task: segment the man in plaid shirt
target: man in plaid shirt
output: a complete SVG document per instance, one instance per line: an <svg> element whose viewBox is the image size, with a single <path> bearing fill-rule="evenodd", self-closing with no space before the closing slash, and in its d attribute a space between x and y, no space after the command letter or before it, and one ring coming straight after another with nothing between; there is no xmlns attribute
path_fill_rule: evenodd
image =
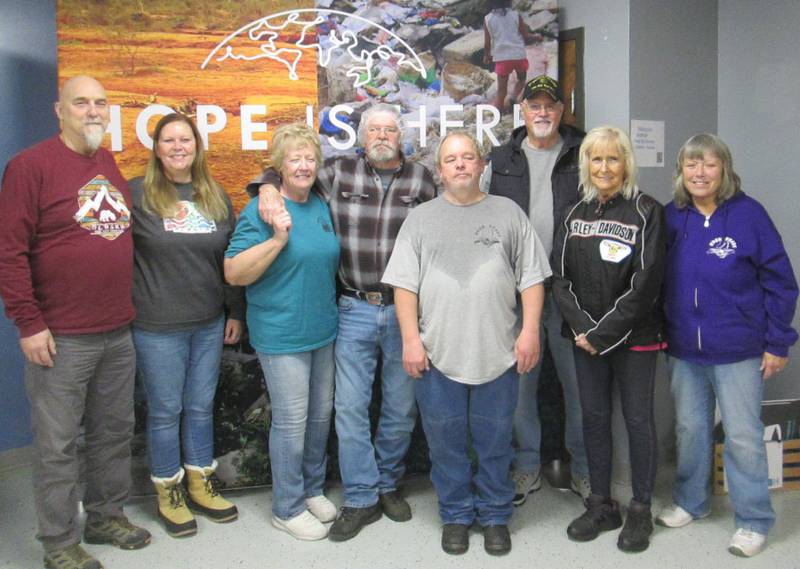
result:
<svg viewBox="0 0 800 569"><path fill-rule="evenodd" d="M335 348L336 379L335 394L335 424L339 442L339 461L346 502L328 534L334 542L353 538L365 525L375 521L384 513L395 522L411 519L411 509L396 487L404 471L404 460L416 419L413 381L402 368L402 342L396 317L392 289L380 282L402 224L413 207L434 197L436 193L433 177L424 166L404 159L401 149L402 121L396 108L386 104L375 104L362 115L358 135L364 154L328 159L318 173L316 188L330 206L335 231L340 240L341 252L338 277L341 290L338 333ZM277 189L280 179L276 171L269 169L248 185L248 193L260 192L259 211L268 223L272 213L283 208ZM370 435L369 407L379 353L382 357L382 404L378 426L373 442Z"/></svg>

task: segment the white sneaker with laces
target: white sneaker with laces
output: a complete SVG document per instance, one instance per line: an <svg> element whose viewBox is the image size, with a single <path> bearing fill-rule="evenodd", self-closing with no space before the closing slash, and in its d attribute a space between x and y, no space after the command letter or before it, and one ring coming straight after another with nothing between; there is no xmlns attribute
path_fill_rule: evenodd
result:
<svg viewBox="0 0 800 569"><path fill-rule="evenodd" d="M656 523L662 526L672 528L678 528L686 526L696 519L701 519L708 516L709 512L703 514L699 516L695 517L681 507L675 504L671 504L671 505L662 509L656 518Z"/></svg>
<svg viewBox="0 0 800 569"><path fill-rule="evenodd" d="M570 490L581 497L584 502L586 501L591 493L591 489L590 480L588 475L580 475L572 474L570 484Z"/></svg>
<svg viewBox="0 0 800 569"><path fill-rule="evenodd" d="M297 539L302 540L317 540L325 538L328 533L328 528L323 524L306 509L302 513L287 520L282 519L273 515L271 519L273 526L288 533Z"/></svg>
<svg viewBox="0 0 800 569"><path fill-rule="evenodd" d="M308 498L305 501L307 507L313 516L323 523L331 522L336 519L338 511L336 507L327 497L322 494Z"/></svg>
<svg viewBox="0 0 800 569"><path fill-rule="evenodd" d="M739 528L734 534L728 547L728 551L733 554L742 557L751 557L756 555L762 551L766 546L767 536L753 531L747 530L743 528Z"/></svg>
<svg viewBox="0 0 800 569"><path fill-rule="evenodd" d="M511 475L515 488L515 493L512 502L515 506L521 506L526 500L528 495L540 489L542 484L540 474L540 467L533 472L528 472L512 471Z"/></svg>

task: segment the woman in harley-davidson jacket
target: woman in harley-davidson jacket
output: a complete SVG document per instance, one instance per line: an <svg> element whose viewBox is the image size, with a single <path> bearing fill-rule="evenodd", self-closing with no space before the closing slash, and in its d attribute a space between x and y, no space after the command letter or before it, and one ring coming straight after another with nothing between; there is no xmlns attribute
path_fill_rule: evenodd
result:
<svg viewBox="0 0 800 569"><path fill-rule="evenodd" d="M657 352L663 348L660 291L665 265L665 231L663 207L654 199L640 191L636 185L637 170L630 140L626 133L615 127L600 127L589 132L582 143L579 154L582 200L571 209L557 235L554 251L554 293L565 320L564 334L576 341L574 348L592 493L588 499L586 512L570 524L566 533L575 541L592 541L600 532L620 528L622 520L618 504L611 497L612 440L611 433L612 401L611 383L617 383L629 440L633 492L624 527L619 535L618 547L625 551L639 552L647 549L653 528L650 506L657 461L656 431L653 411L654 383Z"/></svg>

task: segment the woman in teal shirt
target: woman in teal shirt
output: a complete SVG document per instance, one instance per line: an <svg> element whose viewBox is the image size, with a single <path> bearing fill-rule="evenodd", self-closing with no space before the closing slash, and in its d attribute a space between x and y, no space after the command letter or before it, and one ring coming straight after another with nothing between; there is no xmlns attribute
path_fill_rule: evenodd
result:
<svg viewBox="0 0 800 569"><path fill-rule="evenodd" d="M318 135L306 125L298 123L279 127L272 140L271 161L281 175L280 191L286 207L267 224L259 217L257 200L252 200L243 211L225 255L225 276L231 284L246 285L247 319L251 342L258 353L272 407L272 420L269 441L273 486L272 524L298 539L311 540L325 538L329 529L323 524L335 520L337 509L323 494L326 469L326 449L333 402L334 380L333 342L336 336L338 314L335 301L335 277L339 256L339 242L334 232L328 207L312 189L322 159Z"/></svg>

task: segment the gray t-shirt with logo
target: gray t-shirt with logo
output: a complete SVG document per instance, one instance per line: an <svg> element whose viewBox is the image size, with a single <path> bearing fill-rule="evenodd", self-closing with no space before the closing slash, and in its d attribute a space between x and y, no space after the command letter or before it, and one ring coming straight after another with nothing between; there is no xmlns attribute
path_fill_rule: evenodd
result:
<svg viewBox="0 0 800 569"><path fill-rule="evenodd" d="M476 385L493 381L515 363L514 346L517 334L517 292L541 282L551 274L547 256L526 215L512 200L488 194L482 201L465 206L454 205L442 196L415 207L403 224L382 280L385 284L409 290L419 295L419 325L422 342L433 365L447 377L460 383Z"/></svg>

